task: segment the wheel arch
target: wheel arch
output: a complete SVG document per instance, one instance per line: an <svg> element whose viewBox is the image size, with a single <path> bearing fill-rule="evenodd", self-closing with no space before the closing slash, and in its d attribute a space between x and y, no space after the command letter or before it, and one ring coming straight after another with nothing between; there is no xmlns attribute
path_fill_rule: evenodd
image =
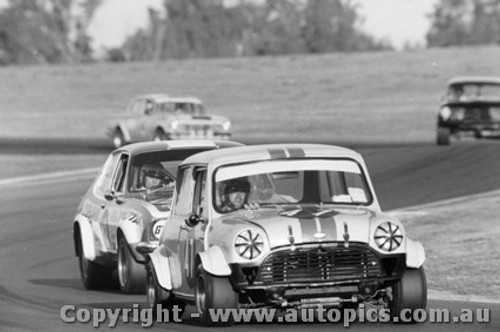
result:
<svg viewBox="0 0 500 332"><path fill-rule="evenodd" d="M170 266L169 262L167 257L161 254L160 250L157 249L151 253L146 256L146 266L151 263L156 274L158 282L161 288L169 291L172 290L172 282Z"/></svg>
<svg viewBox="0 0 500 332"><path fill-rule="evenodd" d="M231 270L226 260L221 248L217 246L212 246L207 250L203 252L199 252L196 256L195 261L199 261L205 271L213 275L218 276L227 276L231 275Z"/></svg>
<svg viewBox="0 0 500 332"><path fill-rule="evenodd" d="M408 238L406 242L406 250L407 254L406 257L406 266L409 268L417 269L421 267L425 260L425 252L422 243Z"/></svg>
<svg viewBox="0 0 500 332"><path fill-rule="evenodd" d="M93 233L92 228L90 222L87 218L79 216L74 222L73 225L73 237L75 249L75 253L77 256L80 254L78 246L78 241L81 241L82 246L83 250L83 257L91 261L95 260L96 256L96 251Z"/></svg>
<svg viewBox="0 0 500 332"><path fill-rule="evenodd" d="M130 131L128 130L126 125L122 123L118 123L115 127L113 131L113 136L115 132L119 130L123 135L125 143L126 142L130 142L132 141Z"/></svg>

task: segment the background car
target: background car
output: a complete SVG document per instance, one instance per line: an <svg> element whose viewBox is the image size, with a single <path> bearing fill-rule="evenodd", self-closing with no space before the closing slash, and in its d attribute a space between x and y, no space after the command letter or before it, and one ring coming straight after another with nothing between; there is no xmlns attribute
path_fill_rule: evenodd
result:
<svg viewBox="0 0 500 332"><path fill-rule="evenodd" d="M437 145L446 145L450 144L450 138L454 137L459 138L463 136L467 136L477 138L500 138L500 78L488 77L458 77L451 79L448 83L447 94L444 101L441 105L438 115L437 140Z"/></svg>
<svg viewBox="0 0 500 332"><path fill-rule="evenodd" d="M102 169L88 190L80 204L73 222L73 237L83 285L89 289L96 289L110 280L112 271L117 268L119 281L121 290L126 293L135 293L144 291L145 280L144 255L155 248L164 223L170 214L171 200L177 174L177 166L186 158L197 153L218 148L238 146L242 144L230 141L189 140L189 141L178 140L169 142L152 142L132 144L114 151L110 154Z"/></svg>
<svg viewBox="0 0 500 332"><path fill-rule="evenodd" d="M426 307L427 295L426 280L423 268L425 253L421 243L411 240L405 233L402 223L395 217L382 213L364 162L359 154L349 149L323 145L262 145L201 153L188 158L179 166L176 190L173 200L172 213L166 223L157 249L147 256L147 296L149 305L155 308L158 304L169 310L175 305L181 308L187 303L194 303L203 322L210 324L209 309L271 306L279 308L318 306L331 307L357 307L359 303L370 303L390 308L392 316L398 316L403 309L421 309Z"/></svg>
<svg viewBox="0 0 500 332"><path fill-rule="evenodd" d="M135 142L157 140L192 139L208 138L221 140L230 138L231 123L228 118L211 114L207 112L200 99L190 96L183 97L164 94L151 94L134 97L130 102L126 110L126 118L112 125L108 130L108 134L112 139L113 145L117 148L129 143Z"/></svg>

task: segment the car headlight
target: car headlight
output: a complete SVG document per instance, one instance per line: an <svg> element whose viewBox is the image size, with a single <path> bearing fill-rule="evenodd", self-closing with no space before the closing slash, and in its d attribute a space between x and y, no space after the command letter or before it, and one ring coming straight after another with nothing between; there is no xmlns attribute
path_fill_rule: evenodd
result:
<svg viewBox="0 0 500 332"><path fill-rule="evenodd" d="M225 121L222 125L222 127L224 131L228 131L230 129L231 123L229 120L227 121Z"/></svg>
<svg viewBox="0 0 500 332"><path fill-rule="evenodd" d="M451 118L452 113L451 109L448 107L443 107L440 112L441 118L446 121Z"/></svg>
<svg viewBox="0 0 500 332"><path fill-rule="evenodd" d="M400 247L403 241L403 234L400 226L394 223L390 222L386 222L377 226L374 234L374 238L375 242L379 249L389 252L393 251Z"/></svg>
<svg viewBox="0 0 500 332"><path fill-rule="evenodd" d="M178 128L179 122L178 120L173 120L171 123L171 127L174 131L175 130Z"/></svg>
<svg viewBox="0 0 500 332"><path fill-rule="evenodd" d="M151 230L151 233L154 239L159 240L161 234L165 221L166 220L161 219L154 222L153 222Z"/></svg>
<svg viewBox="0 0 500 332"><path fill-rule="evenodd" d="M248 259L253 259L257 257L262 253L264 246L264 241L263 236L256 231L252 230L244 230L237 235L235 242L235 249L238 254L242 257Z"/></svg>

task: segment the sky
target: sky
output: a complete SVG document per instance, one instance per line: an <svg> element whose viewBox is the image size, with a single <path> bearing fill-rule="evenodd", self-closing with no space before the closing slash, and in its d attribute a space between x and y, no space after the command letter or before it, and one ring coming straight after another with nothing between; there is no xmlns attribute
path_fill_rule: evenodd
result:
<svg viewBox="0 0 500 332"><path fill-rule="evenodd" d="M350 0L354 3L359 5L359 12L364 19L362 29L378 38L384 38L391 42L397 49L402 49L406 42L413 44L425 45L425 35L429 28L429 21L426 16L431 12L437 0ZM92 37L93 45L96 55L103 55L105 49L119 47L127 37L131 35L138 29L147 25L148 7L162 9L163 0L104 0L89 27L88 33Z"/></svg>
<svg viewBox="0 0 500 332"><path fill-rule="evenodd" d="M354 2L360 5L359 13L366 19L362 28L373 35L380 38L386 37L397 49L401 49L406 42L414 43L425 45L425 36L430 27L430 23L427 15L432 12L437 0L355 0Z"/></svg>

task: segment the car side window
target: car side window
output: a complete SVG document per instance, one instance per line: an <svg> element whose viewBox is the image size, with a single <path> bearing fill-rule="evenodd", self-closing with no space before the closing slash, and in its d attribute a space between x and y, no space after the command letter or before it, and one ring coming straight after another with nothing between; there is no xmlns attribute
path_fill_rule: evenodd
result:
<svg viewBox="0 0 500 332"><path fill-rule="evenodd" d="M205 198L206 192L205 188L206 186L206 169L197 169L194 174L195 180L195 186L193 206L193 210L192 212L196 214L200 217L205 218L207 217L207 213L206 196Z"/></svg>
<svg viewBox="0 0 500 332"><path fill-rule="evenodd" d="M123 154L120 158L117 166L116 171L113 182L112 190L115 192L123 192L125 183L127 165L128 165L129 156L127 154Z"/></svg>
<svg viewBox="0 0 500 332"><path fill-rule="evenodd" d="M97 195L103 196L106 190L110 190L114 172L116 168L116 163L119 157L119 154L111 154L106 161L98 178L96 182L95 189Z"/></svg>
<svg viewBox="0 0 500 332"><path fill-rule="evenodd" d="M177 181L177 194L174 214L182 216L188 215L190 211L189 207L191 202L191 191L193 182L192 171L192 167L185 167L187 168L180 169L178 174Z"/></svg>

